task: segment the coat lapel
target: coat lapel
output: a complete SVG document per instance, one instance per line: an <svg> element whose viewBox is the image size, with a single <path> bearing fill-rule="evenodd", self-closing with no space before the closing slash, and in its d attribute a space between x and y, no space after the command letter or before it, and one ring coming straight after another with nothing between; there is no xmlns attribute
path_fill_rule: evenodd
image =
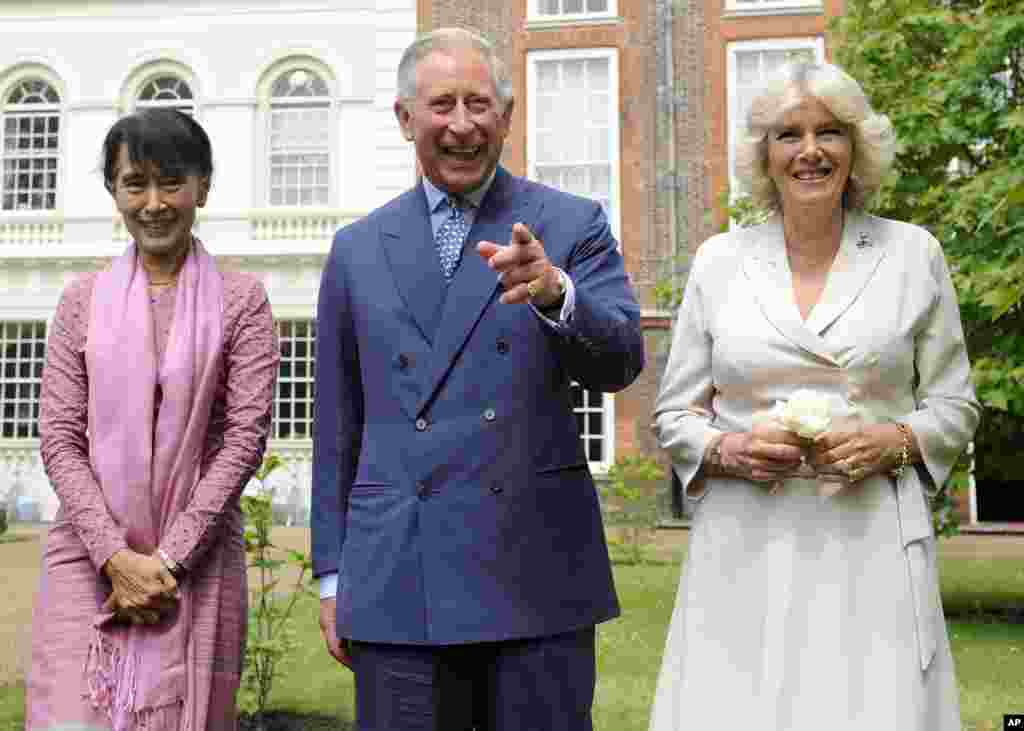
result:
<svg viewBox="0 0 1024 731"><path fill-rule="evenodd" d="M434 341L445 298L445 286L432 231L426 196L421 184L405 194L406 200L402 201L402 214L386 218L382 226L382 247L387 258L400 295L425 339L430 343Z"/></svg>
<svg viewBox="0 0 1024 731"><path fill-rule="evenodd" d="M821 335L856 301L871 279L885 255L885 248L875 235L870 224L870 218L858 212L847 211L840 248L834 261L820 299L811 312L805 324L813 333Z"/></svg>
<svg viewBox="0 0 1024 731"><path fill-rule="evenodd" d="M753 294L763 314L783 337L812 355L833 365L838 365L836 358L822 338L808 327L801 317L793 295L791 276L786 257L785 242L781 216L775 216L768 223L749 231L751 242L751 253L744 259L743 270L751 285Z"/></svg>
<svg viewBox="0 0 1024 731"><path fill-rule="evenodd" d="M531 225L536 219L536 204L518 191L517 180L499 167L491 187L483 200L467 239L460 264L452 281L448 286L431 356L427 385L416 412L421 413L441 385L487 306L496 298L499 288L496 273L490 269L476 251L476 244L483 239L505 245L510 239L512 225L519 220Z"/></svg>

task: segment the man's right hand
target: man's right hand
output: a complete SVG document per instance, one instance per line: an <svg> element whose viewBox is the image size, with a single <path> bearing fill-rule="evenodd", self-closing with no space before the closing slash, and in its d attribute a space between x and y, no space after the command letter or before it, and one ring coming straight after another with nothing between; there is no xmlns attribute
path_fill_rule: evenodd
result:
<svg viewBox="0 0 1024 731"><path fill-rule="evenodd" d="M348 668L352 670L352 661L349 653L348 640L343 638L339 639L337 635L336 624L336 598L325 598L320 601L319 621L321 632L328 650L332 657Z"/></svg>

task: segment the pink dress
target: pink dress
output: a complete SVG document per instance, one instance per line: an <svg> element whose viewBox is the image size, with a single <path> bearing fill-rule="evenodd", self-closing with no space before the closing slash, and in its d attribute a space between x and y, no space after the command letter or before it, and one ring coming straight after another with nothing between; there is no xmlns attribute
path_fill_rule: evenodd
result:
<svg viewBox="0 0 1024 731"><path fill-rule="evenodd" d="M267 295L261 283L250 275L227 272L222 274L224 297L222 363L204 451L202 476L189 503L160 544L166 553L189 571L186 580L194 595L193 626L195 655L188 660L198 669L192 731L223 731L235 728L235 696L240 680L247 619L246 572L239 494L261 462L270 426L273 391L278 371L279 351ZM87 430L88 379L84 351L95 274L86 274L67 286L51 327L42 386L40 422L42 460L61 503L44 550L41 584L33 619L31 658L26 690L26 731L49 731L63 728L110 729L109 719L92 708L83 672L97 612L111 588L100 569L115 552L127 547L121 530L111 518L90 466ZM151 298L158 357L164 354L174 310L174 287L156 293Z"/></svg>

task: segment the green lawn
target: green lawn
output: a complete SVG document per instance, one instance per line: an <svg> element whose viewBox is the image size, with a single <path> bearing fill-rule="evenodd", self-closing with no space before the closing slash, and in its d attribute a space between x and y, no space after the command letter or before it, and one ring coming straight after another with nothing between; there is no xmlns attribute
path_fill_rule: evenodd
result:
<svg viewBox="0 0 1024 731"><path fill-rule="evenodd" d="M598 651L599 677L595 706L595 728L599 731L645 731L665 635L677 588L679 563L649 566L616 566L616 579L623 606L623 618L600 627ZM958 674L965 731L996 731L1002 728L1002 713L1024 712L1024 624L972 623L951 619L949 626ZM272 699L273 709L329 715L344 719L352 719L352 676L325 654L316 624L314 600L306 600L298 609L305 621L296 628L301 649L289 666L283 669ZM974 602L990 598L996 608L1024 604L1024 569L1014 560L989 561L955 560L943 562L943 594L949 607L975 608ZM0 688L0 731L21 731L23 687Z"/></svg>
<svg viewBox="0 0 1024 731"><path fill-rule="evenodd" d="M947 616L967 616L980 612L1003 611L1012 608L1024 611L1024 561L1007 559L1000 560L958 558L943 560L941 564L941 577L940 581L944 606Z"/></svg>

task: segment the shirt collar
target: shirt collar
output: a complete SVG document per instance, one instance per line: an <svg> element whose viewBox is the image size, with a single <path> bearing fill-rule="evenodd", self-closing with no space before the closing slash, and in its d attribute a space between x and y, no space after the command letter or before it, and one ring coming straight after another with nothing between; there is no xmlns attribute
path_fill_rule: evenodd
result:
<svg viewBox="0 0 1024 731"><path fill-rule="evenodd" d="M448 197L448 193L434 185L427 177L423 175L422 180L428 204L428 208L431 213L435 213ZM475 190L461 196L466 201L474 208L479 208L484 197L492 184L496 174L496 166L486 181Z"/></svg>

